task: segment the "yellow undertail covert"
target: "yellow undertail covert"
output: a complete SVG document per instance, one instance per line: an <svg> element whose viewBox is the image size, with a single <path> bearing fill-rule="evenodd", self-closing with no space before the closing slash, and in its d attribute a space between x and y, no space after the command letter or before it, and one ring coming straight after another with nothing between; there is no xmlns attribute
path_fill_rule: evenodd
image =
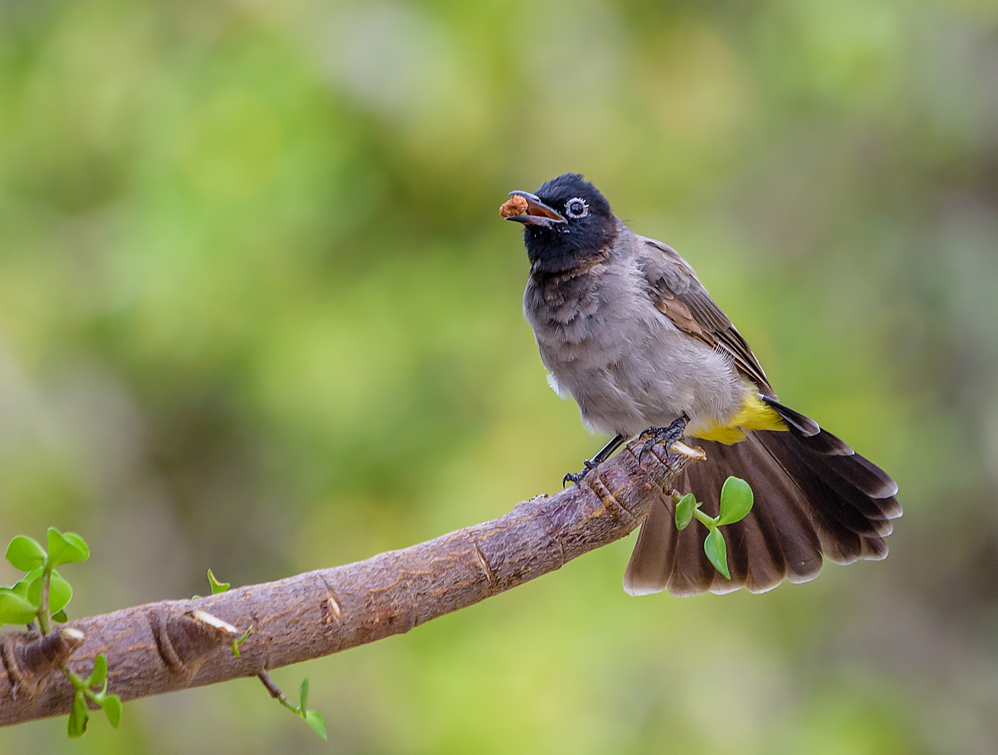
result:
<svg viewBox="0 0 998 755"><path fill-rule="evenodd" d="M746 431L761 430L786 431L788 428L785 422L773 408L764 402L756 391L747 391L741 409L731 417L727 423L723 424L712 418L701 419L687 427L686 434L695 438L729 444L738 443L746 438Z"/></svg>

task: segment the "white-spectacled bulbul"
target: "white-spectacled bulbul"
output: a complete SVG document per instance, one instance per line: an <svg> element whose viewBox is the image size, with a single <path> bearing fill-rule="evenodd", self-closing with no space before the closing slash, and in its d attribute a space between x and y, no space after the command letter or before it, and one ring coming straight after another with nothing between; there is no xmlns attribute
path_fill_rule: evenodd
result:
<svg viewBox="0 0 998 755"><path fill-rule="evenodd" d="M654 505L642 528L624 578L625 591L635 595L667 590L676 595L729 592L743 586L753 593L772 589L784 579L801 583L817 576L824 556L837 563L884 558L888 551L884 538L892 532L891 520L901 515L896 484L888 475L810 419L780 404L751 348L700 283L692 267L669 245L636 234L614 214L603 195L580 175L569 173L544 183L535 193L516 191L502 209L503 217L524 224L524 240L531 267L524 297L524 315L532 327L552 388L563 397L573 396L586 426L616 436L580 473L565 477L576 482L627 440L649 430L659 440L669 440L669 427L701 442L708 459L689 468L679 482L680 492L693 492L709 516L717 515L721 485L730 474L747 480L755 493L755 504L746 519L725 527L730 581L714 569L702 549L702 535L694 525L680 531L674 526L671 497Z"/></svg>

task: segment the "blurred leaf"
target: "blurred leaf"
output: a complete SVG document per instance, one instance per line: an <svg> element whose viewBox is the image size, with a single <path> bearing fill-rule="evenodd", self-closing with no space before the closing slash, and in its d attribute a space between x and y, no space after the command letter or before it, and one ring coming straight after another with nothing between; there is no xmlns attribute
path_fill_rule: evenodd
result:
<svg viewBox="0 0 998 755"><path fill-rule="evenodd" d="M38 542L32 538L25 536L16 536L9 544L6 553L6 558L15 568L27 572L43 565L47 553Z"/></svg>
<svg viewBox="0 0 998 755"><path fill-rule="evenodd" d="M93 670L90 675L85 681L86 686L91 687L101 684L105 680L107 672L107 662L104 654L100 652L95 659Z"/></svg>
<svg viewBox="0 0 998 755"><path fill-rule="evenodd" d="M309 692L309 682L308 678L304 678L300 686L300 699L299 710L304 713L307 709L307 700Z"/></svg>
<svg viewBox="0 0 998 755"><path fill-rule="evenodd" d="M720 496L720 511L717 524L722 525L732 524L741 520L750 512L754 499L753 491L746 481L734 476L729 476L723 484Z"/></svg>
<svg viewBox="0 0 998 755"><path fill-rule="evenodd" d="M704 549L708 558L718 572L730 580L730 575L727 564L725 539L720 531L717 527L712 527L704 542Z"/></svg>
<svg viewBox="0 0 998 755"><path fill-rule="evenodd" d="M232 584L227 582L223 583L218 581L210 568L207 570L207 575L210 585L212 595L226 592Z"/></svg>
<svg viewBox="0 0 998 755"><path fill-rule="evenodd" d="M122 709L122 704L120 698L114 694L106 696L101 704L101 706L110 724L114 728L118 728L121 719Z"/></svg>
<svg viewBox="0 0 998 755"><path fill-rule="evenodd" d="M60 610L52 614L51 618L55 621L62 623L68 622L68 616L64 610Z"/></svg>
<svg viewBox="0 0 998 755"><path fill-rule="evenodd" d="M691 492L682 497L676 506L675 513L675 521L677 529L681 531L689 525L693 517L696 506L696 501L695 497Z"/></svg>
<svg viewBox="0 0 998 755"><path fill-rule="evenodd" d="M47 540L49 556L49 563L53 568L62 564L76 562L83 562L89 559L90 553L88 547L81 537L74 533L60 533L58 529L50 527L47 533Z"/></svg>
<svg viewBox="0 0 998 755"><path fill-rule="evenodd" d="M38 609L37 604L31 603L29 599L16 593L10 588L0 588L0 625L7 624L15 624L26 625L35 619Z"/></svg>
<svg viewBox="0 0 998 755"><path fill-rule="evenodd" d="M68 725L68 736L71 738L77 738L82 737L85 733L89 716L83 691L77 690L69 716Z"/></svg>
<svg viewBox="0 0 998 755"><path fill-rule="evenodd" d="M315 711L307 711L304 715L304 719L317 735L323 740L327 740L327 734L326 725L323 716L319 713Z"/></svg>
<svg viewBox="0 0 998 755"><path fill-rule="evenodd" d="M323 716L315 711L308 710L307 707L309 691L309 681L306 677L301 683L299 692L300 696L300 702L296 712L313 730L316 734L324 740L327 740L327 734L326 725Z"/></svg>

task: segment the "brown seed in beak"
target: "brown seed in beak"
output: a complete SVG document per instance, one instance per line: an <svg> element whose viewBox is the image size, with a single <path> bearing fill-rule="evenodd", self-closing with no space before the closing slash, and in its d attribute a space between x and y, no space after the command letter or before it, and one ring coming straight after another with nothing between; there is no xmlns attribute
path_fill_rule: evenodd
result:
<svg viewBox="0 0 998 755"><path fill-rule="evenodd" d="M499 211L501 217L508 218L526 213L528 208L528 203L526 199L519 195L515 195L500 206Z"/></svg>

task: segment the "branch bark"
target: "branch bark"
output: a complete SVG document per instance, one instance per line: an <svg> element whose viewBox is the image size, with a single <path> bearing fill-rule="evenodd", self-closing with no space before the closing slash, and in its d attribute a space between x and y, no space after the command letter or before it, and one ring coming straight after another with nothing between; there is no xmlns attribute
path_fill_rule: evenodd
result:
<svg viewBox="0 0 998 755"><path fill-rule="evenodd" d="M246 586L195 600L163 601L69 622L59 633L43 639L29 633L5 634L0 641L0 726L69 713L74 689L51 665L54 656L85 677L102 651L109 660L109 690L127 700L221 682L324 656L408 631L426 621L473 604L561 567L567 561L626 536L640 524L654 501L671 488L673 480L700 457L694 452L678 453L658 447L638 458L636 441L587 476L582 485L520 503L507 515L401 550L383 553L361 562L310 572L269 583ZM236 658L229 645L249 625L254 628Z"/></svg>

